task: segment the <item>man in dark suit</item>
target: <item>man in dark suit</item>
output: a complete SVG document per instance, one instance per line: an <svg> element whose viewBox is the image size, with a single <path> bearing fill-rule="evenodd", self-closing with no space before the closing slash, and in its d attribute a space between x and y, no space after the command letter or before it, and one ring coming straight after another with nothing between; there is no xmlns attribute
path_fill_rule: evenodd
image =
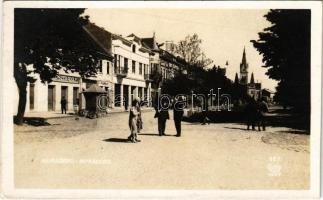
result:
<svg viewBox="0 0 323 200"><path fill-rule="evenodd" d="M177 134L175 135L178 137L182 136L181 135L181 123L184 112L184 105L183 98L184 97L180 96L176 99L175 98L174 107L173 105L174 118L174 122Z"/></svg>
<svg viewBox="0 0 323 200"><path fill-rule="evenodd" d="M265 98L263 96L260 100L259 98L258 109L257 123L258 125L258 131L261 131L260 127L261 125L264 132L266 129L266 113L268 113L269 112L268 105Z"/></svg>
<svg viewBox="0 0 323 200"><path fill-rule="evenodd" d="M255 127L257 116L257 103L254 98L255 97L248 96L247 99L247 103L245 107L245 109L244 116L246 117L247 125L247 130L251 129L250 128L251 125L253 131L254 129L255 131Z"/></svg>
<svg viewBox="0 0 323 200"><path fill-rule="evenodd" d="M62 114L65 113L66 115L66 107L67 101L65 97L66 96L63 96L60 103L61 103L61 110Z"/></svg>
<svg viewBox="0 0 323 200"><path fill-rule="evenodd" d="M158 128L159 136L161 136L165 135L166 122L169 118L169 114L168 109L169 104L168 100L161 100L160 105L158 104L155 109L156 109L155 119L156 118L158 118Z"/></svg>

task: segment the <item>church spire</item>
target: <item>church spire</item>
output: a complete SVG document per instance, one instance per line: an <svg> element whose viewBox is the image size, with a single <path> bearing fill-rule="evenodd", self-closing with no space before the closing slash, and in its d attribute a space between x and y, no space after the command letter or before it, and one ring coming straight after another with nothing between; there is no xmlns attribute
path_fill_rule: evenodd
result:
<svg viewBox="0 0 323 200"><path fill-rule="evenodd" d="M243 50L242 62L240 64L240 83L244 85L247 85L248 83L248 64L246 59L246 55L245 46Z"/></svg>
<svg viewBox="0 0 323 200"><path fill-rule="evenodd" d="M242 64L244 64L246 66L247 65L246 54L245 49L245 45L243 51Z"/></svg>
<svg viewBox="0 0 323 200"><path fill-rule="evenodd" d="M255 83L254 79L254 75L252 71L250 82L250 84L254 84Z"/></svg>
<svg viewBox="0 0 323 200"><path fill-rule="evenodd" d="M236 72L235 77L234 83L237 84L239 83L238 72L237 74Z"/></svg>

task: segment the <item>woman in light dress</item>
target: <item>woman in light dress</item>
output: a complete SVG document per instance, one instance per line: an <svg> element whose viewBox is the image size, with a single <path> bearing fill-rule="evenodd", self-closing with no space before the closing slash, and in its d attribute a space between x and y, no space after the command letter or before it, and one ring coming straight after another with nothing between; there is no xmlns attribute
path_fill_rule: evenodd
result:
<svg viewBox="0 0 323 200"><path fill-rule="evenodd" d="M129 126L131 133L132 134L128 137L129 141L130 139L133 143L140 142L140 141L137 137L139 129L138 128L138 117L141 117L140 105L139 104L140 100L137 98L136 98L132 101L132 105L130 109L129 116Z"/></svg>

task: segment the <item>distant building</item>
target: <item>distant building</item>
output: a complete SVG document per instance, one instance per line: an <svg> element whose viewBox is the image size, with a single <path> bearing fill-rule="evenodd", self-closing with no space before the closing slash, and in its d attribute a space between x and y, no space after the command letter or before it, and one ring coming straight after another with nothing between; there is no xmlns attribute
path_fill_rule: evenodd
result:
<svg viewBox="0 0 323 200"><path fill-rule="evenodd" d="M262 97L265 97L266 98L268 102L273 102L273 97L275 93L276 92L274 92L270 90L265 88L265 89L262 90Z"/></svg>
<svg viewBox="0 0 323 200"><path fill-rule="evenodd" d="M157 43L156 38L154 32L153 37L146 38L142 38L143 44L149 48L150 48L153 53L154 54L150 54L150 66L152 82L152 93L154 97L160 87L161 88L163 82L169 79L174 78L176 74L181 72L185 69L186 65L185 60L171 53L175 49L175 44L171 41L167 41L161 44Z"/></svg>
<svg viewBox="0 0 323 200"><path fill-rule="evenodd" d="M242 58L242 60L240 64L240 75L239 80L237 73L235 77L235 81L236 83L237 79L241 85L245 86L245 90L246 94L247 94L255 99L259 99L262 96L261 83L256 83L254 79L254 74L252 73L251 75L250 82L248 82L249 72L249 65L247 61L245 48L244 47Z"/></svg>

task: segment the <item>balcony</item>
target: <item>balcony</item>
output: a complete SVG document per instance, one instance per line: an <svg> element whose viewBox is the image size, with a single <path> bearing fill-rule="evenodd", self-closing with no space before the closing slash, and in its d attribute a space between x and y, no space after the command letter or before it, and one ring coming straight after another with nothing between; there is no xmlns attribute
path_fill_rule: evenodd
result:
<svg viewBox="0 0 323 200"><path fill-rule="evenodd" d="M144 74L144 79L148 82L152 82L153 81L153 77L152 74Z"/></svg>
<svg viewBox="0 0 323 200"><path fill-rule="evenodd" d="M115 73L118 78L123 78L127 77L128 73L128 68L126 67L116 67L115 69Z"/></svg>

